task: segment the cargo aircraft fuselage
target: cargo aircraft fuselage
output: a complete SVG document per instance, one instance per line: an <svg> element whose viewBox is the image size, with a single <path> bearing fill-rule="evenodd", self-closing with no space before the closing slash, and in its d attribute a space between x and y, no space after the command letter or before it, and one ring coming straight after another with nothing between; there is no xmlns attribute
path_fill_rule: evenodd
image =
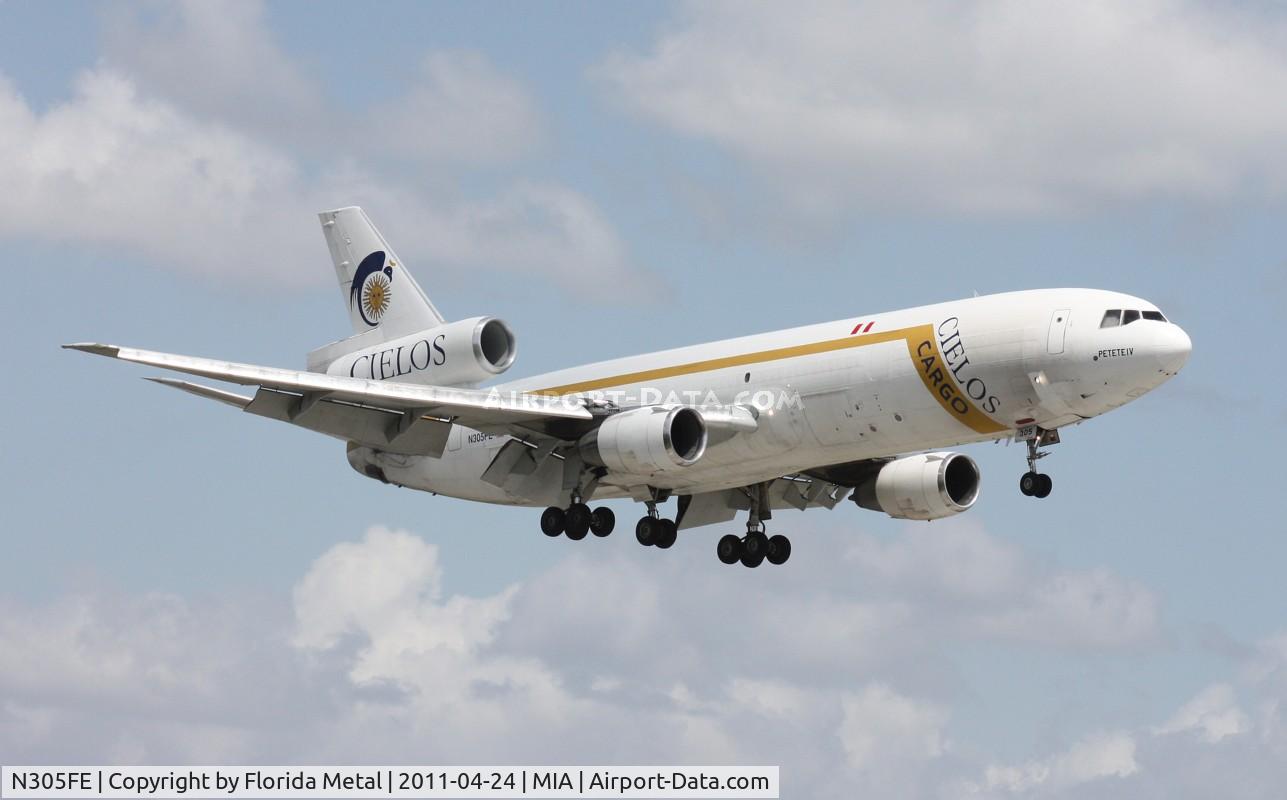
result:
<svg viewBox="0 0 1287 800"><path fill-rule="evenodd" d="M843 499L900 518L930 520L966 511L977 500L981 474L971 458L947 449L987 440L1014 439L1026 443L1028 468L1019 481L1023 494L1045 498L1054 482L1035 467L1063 429L1121 407L1175 377L1190 356L1191 339L1152 303L1131 295L1095 289L1045 289L1004 293L846 319L611 360L484 387L515 363L517 338L505 323L489 316L446 322L360 209L352 207L319 215L355 334L309 354L307 371L300 372L96 344L70 345L76 349L258 388L253 397L176 379L156 379L176 388L345 440L349 463L362 474L390 484L481 502L544 507L540 528L549 536L612 533L616 517L608 506L589 509L591 499L632 498L648 508L635 527L639 542L668 549L679 531L748 515L747 534L720 538L716 552L725 563L782 563L790 556L790 540L764 531L775 509L835 508ZM675 498L673 520L659 509Z"/></svg>

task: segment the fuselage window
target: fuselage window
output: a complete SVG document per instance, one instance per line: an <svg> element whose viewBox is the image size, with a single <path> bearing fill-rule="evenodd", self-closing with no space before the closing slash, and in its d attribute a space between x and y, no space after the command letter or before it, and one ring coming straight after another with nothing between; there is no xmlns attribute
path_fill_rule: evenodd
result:
<svg viewBox="0 0 1287 800"><path fill-rule="evenodd" d="M1127 325L1142 318L1139 310L1125 310L1123 312L1122 325Z"/></svg>
<svg viewBox="0 0 1287 800"><path fill-rule="evenodd" d="M1147 320L1163 322L1167 321L1160 311L1146 311L1143 312L1143 319Z"/></svg>
<svg viewBox="0 0 1287 800"><path fill-rule="evenodd" d="M1101 329L1116 327L1120 324L1121 310L1117 309L1106 311L1100 325Z"/></svg>

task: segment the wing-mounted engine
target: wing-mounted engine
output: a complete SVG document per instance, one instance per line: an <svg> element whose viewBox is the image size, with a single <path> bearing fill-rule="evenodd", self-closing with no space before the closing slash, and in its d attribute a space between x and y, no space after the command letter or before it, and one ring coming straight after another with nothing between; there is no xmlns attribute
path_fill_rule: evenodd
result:
<svg viewBox="0 0 1287 800"><path fill-rule="evenodd" d="M707 427L700 412L690 407L653 406L628 410L607 417L598 428L585 435L578 443L581 456L587 463L621 473L633 475L649 475L688 467L698 461L705 451L708 441Z"/></svg>
<svg viewBox="0 0 1287 800"><path fill-rule="evenodd" d="M514 362L516 355L516 339L510 328L500 319L484 316L449 323L388 341L367 345L337 357L326 366L326 374L337 376L445 386L474 385L505 372Z"/></svg>
<svg viewBox="0 0 1287 800"><path fill-rule="evenodd" d="M969 509L978 497L981 473L977 465L970 457L957 453L939 452L902 457L886 463L875 473L856 486L852 499L861 507L882 512L899 519L929 520L943 518Z"/></svg>

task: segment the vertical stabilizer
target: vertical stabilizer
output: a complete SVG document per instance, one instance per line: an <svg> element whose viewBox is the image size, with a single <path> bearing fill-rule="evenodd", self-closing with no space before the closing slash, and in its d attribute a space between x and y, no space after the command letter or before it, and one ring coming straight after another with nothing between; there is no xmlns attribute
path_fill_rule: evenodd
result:
<svg viewBox="0 0 1287 800"><path fill-rule="evenodd" d="M380 339L387 340L441 325L445 321L406 268L360 207L353 206L320 213L319 216L354 332L358 334L378 330Z"/></svg>

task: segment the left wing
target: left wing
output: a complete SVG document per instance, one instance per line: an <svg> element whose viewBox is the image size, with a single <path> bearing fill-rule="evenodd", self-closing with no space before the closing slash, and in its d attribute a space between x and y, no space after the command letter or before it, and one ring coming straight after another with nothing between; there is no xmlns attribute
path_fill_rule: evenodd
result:
<svg viewBox="0 0 1287 800"><path fill-rule="evenodd" d="M526 438L535 435L572 441L595 426L595 417L579 401L544 395L376 381L222 361L101 344L78 343L65 348L239 384L261 386L253 398L184 381L157 378L160 383L238 407L245 410L393 452L440 454L451 421L490 433L506 433Z"/></svg>

